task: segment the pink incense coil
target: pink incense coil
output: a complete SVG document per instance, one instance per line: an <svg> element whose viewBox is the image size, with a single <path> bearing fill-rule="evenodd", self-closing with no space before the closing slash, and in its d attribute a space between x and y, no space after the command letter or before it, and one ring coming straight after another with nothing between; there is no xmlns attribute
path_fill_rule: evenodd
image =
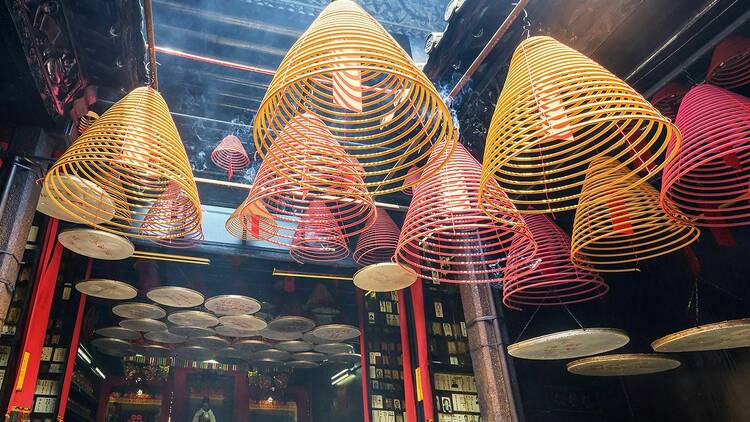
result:
<svg viewBox="0 0 750 422"><path fill-rule="evenodd" d="M341 230L327 205L322 201L313 201L306 211L295 232L291 242L290 253L293 259L301 263L318 263L335 262L345 258L349 255L349 248Z"/></svg>
<svg viewBox="0 0 750 422"><path fill-rule="evenodd" d="M536 306L543 305L556 306L583 302L600 298L608 292L609 287L598 274L586 269L577 268L573 263L570 256L570 237L545 215L523 215L523 217L537 244L537 253L531 262L532 272L520 271L523 266L509 265L506 271L503 286L503 303L510 308L517 309L530 305ZM508 254L508 262L523 261L528 262L529 258L522 244L517 250L513 246Z"/></svg>
<svg viewBox="0 0 750 422"><path fill-rule="evenodd" d="M336 223L340 230L340 236L344 239L357 235L370 226L375 213L374 200L368 195L362 181L364 171L354 157L344 155L348 160L340 158L345 150L333 139L328 130L318 119L308 115L302 115L292 120L277 138L273 148L269 150L260 168L247 199L241 206L239 217L246 229L255 239L263 239L273 244L292 249L297 246L293 242L298 225L311 218L309 210L312 204L324 203L327 209L326 218ZM307 237L314 236L310 231L321 230L318 236L330 241L331 232L326 228L309 225L305 227ZM265 224L251 225L259 209L271 217L263 220ZM310 124L302 125L296 123L300 119L305 119ZM305 136L306 143L299 142L298 136ZM279 149L288 149L283 155Z"/></svg>
<svg viewBox="0 0 750 422"><path fill-rule="evenodd" d="M391 262L393 256L397 247L399 238L400 230L385 210L381 209L377 209L377 213L374 224L360 235L357 245L353 254L353 260L362 266L386 262Z"/></svg>
<svg viewBox="0 0 750 422"><path fill-rule="evenodd" d="M404 181L404 185L415 186L420 178L423 170L419 167L413 166L407 171L407 175ZM412 187L408 187L402 191L405 195L409 196L413 196L413 191Z"/></svg>
<svg viewBox="0 0 750 422"><path fill-rule="evenodd" d="M397 263L408 265L425 279L441 282L466 283L501 282L501 273L507 264L506 256L514 241L519 254L530 258L534 255L536 247L532 236L518 212L504 212L495 207L489 216L479 208L477 201L481 175L481 164L462 146L458 145L449 162L441 169L436 169L444 162L431 155L425 167L427 174L432 174L416 187L400 236L396 254ZM493 178L486 187L496 201L505 201L506 209L516 209ZM529 267L529 259L515 262L521 269Z"/></svg>
<svg viewBox="0 0 750 422"><path fill-rule="evenodd" d="M234 135L227 135L222 140L211 153L211 160L216 166L222 169L227 170L229 179L231 179L234 171L246 169L250 163L249 157L239 138Z"/></svg>
<svg viewBox="0 0 750 422"><path fill-rule="evenodd" d="M675 122L683 136L683 142L675 159L667 164L664 171L660 200L662 208L670 214L674 214L673 205L697 226L710 227L732 227L750 224L750 99L709 84L703 84L692 88L684 98ZM668 148L674 149L671 141Z"/></svg>
<svg viewBox="0 0 750 422"><path fill-rule="evenodd" d="M147 211L139 230L141 235L159 239L153 241L159 245L177 248L188 248L193 246L204 239L200 221L200 213L183 189L175 183L169 183L166 189ZM196 227L194 231L186 232L187 227ZM175 236L171 233L187 233L181 236Z"/></svg>
<svg viewBox="0 0 750 422"><path fill-rule="evenodd" d="M688 91L689 88L680 83L670 82L661 89L651 98L651 102L661 113L663 115L673 121L675 120L680 104L684 96Z"/></svg>
<svg viewBox="0 0 750 422"><path fill-rule="evenodd" d="M712 59L706 77L706 81L712 84L729 89L741 86L750 82L750 39L739 36L730 36L717 45L714 49Z"/></svg>

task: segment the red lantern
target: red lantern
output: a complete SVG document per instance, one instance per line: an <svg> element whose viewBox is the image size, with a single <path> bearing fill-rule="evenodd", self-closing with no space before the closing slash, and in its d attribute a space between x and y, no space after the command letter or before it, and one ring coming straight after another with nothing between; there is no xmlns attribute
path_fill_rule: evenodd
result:
<svg viewBox="0 0 750 422"><path fill-rule="evenodd" d="M158 244L164 246L176 248L188 248L193 246L204 239L200 221L201 217L200 212L182 188L177 183L169 183L166 189L147 211L140 228L141 234L157 240L152 240ZM184 233L187 228L197 226L197 230L190 232L187 236L175 237L170 233Z"/></svg>
<svg viewBox="0 0 750 422"><path fill-rule="evenodd" d="M596 299L606 294L609 288L599 275L589 270L578 268L573 264L570 255L570 237L545 215L534 215L530 214L523 217L537 244L537 251L531 263L532 271L528 272L525 267L511 264L517 261L529 261L522 243L518 249L512 247L508 254L508 265L503 284L503 303L508 307L518 309L525 305L560 305L576 303Z"/></svg>
<svg viewBox="0 0 750 422"><path fill-rule="evenodd" d="M662 179L661 204L666 212L672 213L674 205L697 226L712 227L732 227L750 224L750 135L750 99L710 84L702 84L691 89L683 100L675 123L683 135L683 142L675 158L666 165ZM675 147L670 142L670 151Z"/></svg>
<svg viewBox="0 0 750 422"><path fill-rule="evenodd" d="M477 199L481 175L481 164L462 146L458 145L447 165L439 168L443 161L431 155L425 167L427 174L432 174L417 186L401 232L396 254L398 262L407 265L421 273L422 278L442 282L468 283L497 282L501 281L501 273L507 264L506 255L515 240L515 246L525 256L532 257L536 247L531 234L518 212L504 212L495 207L488 216L478 206ZM505 203L505 209L516 209L494 179L488 183L487 190L496 201ZM513 263L521 267L528 266L528 260Z"/></svg>
<svg viewBox="0 0 750 422"><path fill-rule="evenodd" d="M328 206L322 201L315 201L310 204L295 231L291 242L290 253L293 258L301 263L311 262L315 263L334 262L345 258L350 254L347 242L343 235L342 231Z"/></svg>
<svg viewBox="0 0 750 422"><path fill-rule="evenodd" d="M712 59L706 77L706 81L714 85L726 88L732 88L741 86L750 82L750 39L739 36L730 36L717 45L714 49Z"/></svg>
<svg viewBox="0 0 750 422"><path fill-rule="evenodd" d="M231 179L235 170L242 170L248 167L250 163L250 159L239 138L234 135L227 135L216 147L211 154L211 161L218 167L228 171L228 179Z"/></svg>
<svg viewBox="0 0 750 422"><path fill-rule="evenodd" d="M689 88L679 83L671 82L655 93L651 99L651 103L665 116L674 121L676 117L680 104L684 96L688 91Z"/></svg>
<svg viewBox="0 0 750 422"><path fill-rule="evenodd" d="M391 262L398 243L400 230L385 210L378 208L374 224L360 235L356 248L353 254L353 260L362 266L386 262Z"/></svg>

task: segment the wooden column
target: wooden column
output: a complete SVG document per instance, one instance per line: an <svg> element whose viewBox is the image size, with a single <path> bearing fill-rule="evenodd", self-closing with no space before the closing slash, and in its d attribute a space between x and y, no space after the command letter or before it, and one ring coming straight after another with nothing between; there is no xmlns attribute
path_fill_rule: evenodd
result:
<svg viewBox="0 0 750 422"><path fill-rule="evenodd" d="M423 280L419 277L416 282L410 287L410 291L412 300L417 350L419 377L415 377L415 382L417 386L417 401L422 401L423 417L426 422L432 422L435 420L434 407L429 361L430 361L427 335L423 285Z"/></svg>

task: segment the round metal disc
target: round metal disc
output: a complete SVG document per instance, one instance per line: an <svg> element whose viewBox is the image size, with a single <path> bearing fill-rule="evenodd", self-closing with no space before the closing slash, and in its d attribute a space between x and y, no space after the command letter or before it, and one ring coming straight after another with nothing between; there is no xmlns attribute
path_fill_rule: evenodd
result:
<svg viewBox="0 0 750 422"><path fill-rule="evenodd" d="M101 348L97 348L97 350L101 353L111 356L116 357L123 357L132 355L133 353L132 349L121 349Z"/></svg>
<svg viewBox="0 0 750 422"><path fill-rule="evenodd" d="M154 287L145 294L149 299L159 304L172 307L181 308L187 308L200 306L204 301L204 296L200 293L189 288L173 286Z"/></svg>
<svg viewBox="0 0 750 422"><path fill-rule="evenodd" d="M90 279L77 283L75 286L76 290L88 296L113 300L126 300L131 299L137 296L137 289L126 283L119 281L107 279Z"/></svg>
<svg viewBox="0 0 750 422"><path fill-rule="evenodd" d="M193 310L181 311L170 314L167 318L170 322L176 325L195 327L202 327L206 328L216 326L219 322L218 318L208 312Z"/></svg>
<svg viewBox="0 0 750 422"><path fill-rule="evenodd" d="M313 362L321 362L325 360L327 356L325 354L317 352L301 352L299 353L295 353L291 356L295 360L301 360Z"/></svg>
<svg viewBox="0 0 750 422"><path fill-rule="evenodd" d="M106 327L95 330L95 334L106 337L124 340L136 340L140 338L141 334L137 331L136 331L118 326L114 326L110 327Z"/></svg>
<svg viewBox="0 0 750 422"><path fill-rule="evenodd" d="M234 347L228 346L230 347L225 347L216 351L215 354L215 358L220 359L245 359L249 358L249 353L244 352Z"/></svg>
<svg viewBox="0 0 750 422"><path fill-rule="evenodd" d="M257 312L261 309L261 303L255 299L240 295L221 295L212 297L206 300L204 306L210 311L219 316L228 315L236 315L253 314Z"/></svg>
<svg viewBox="0 0 750 422"><path fill-rule="evenodd" d="M57 178L61 186L58 187L59 192L52 189L51 196L46 190L42 188L36 210L51 217L65 221L84 224L100 224L111 220L115 215L114 201L106 191L94 182L71 175L59 175ZM77 208L70 209L71 213L59 205L63 196ZM71 196L65 195L66 189L77 194Z"/></svg>
<svg viewBox="0 0 750 422"><path fill-rule="evenodd" d="M509 354L517 358L540 360L570 359L599 354L620 348L629 342L629 338L625 332L617 329L601 328L587 328L562 331L533 338L509 345L507 349Z"/></svg>
<svg viewBox="0 0 750 422"><path fill-rule="evenodd" d="M244 340L236 342L233 346L238 349L244 352L248 353L252 353L257 351L264 350L272 348L272 345L270 343L260 340L256 340L252 339L250 340Z"/></svg>
<svg viewBox="0 0 750 422"><path fill-rule="evenodd" d="M360 363L361 361L361 355L356 353L344 353L342 354L336 354L328 356L328 361L332 363L343 363L347 364Z"/></svg>
<svg viewBox="0 0 750 422"><path fill-rule="evenodd" d="M315 322L308 318L297 316L282 316L275 319L268 324L269 329L278 332L288 333L305 332L312 330L315 326Z"/></svg>
<svg viewBox="0 0 750 422"><path fill-rule="evenodd" d="M64 247L80 255L92 258L106 260L120 260L128 258L132 256L135 250L133 245L127 238L111 233L99 230L84 228L77 228L64 231L58 235L58 239Z"/></svg>
<svg viewBox="0 0 750 422"><path fill-rule="evenodd" d="M386 292L398 290L408 287L414 283L417 278L417 273L408 271L400 265L395 263L386 262L369 265L357 271L353 277L353 281L356 286L365 291Z"/></svg>
<svg viewBox="0 0 750 422"><path fill-rule="evenodd" d="M313 350L313 345L307 342L299 340L292 340L290 341L284 341L276 344L275 347L286 351L292 353L304 352Z"/></svg>
<svg viewBox="0 0 750 422"><path fill-rule="evenodd" d="M128 353L131 349L131 344L124 340L116 338L103 337L101 338L96 338L91 341L91 345L95 347L100 350L118 350Z"/></svg>
<svg viewBox="0 0 750 422"><path fill-rule="evenodd" d="M213 356L213 352L210 350L204 347L189 345L191 346L185 346L175 349L174 354L178 357L185 360L200 361L210 360Z"/></svg>
<svg viewBox="0 0 750 422"><path fill-rule="evenodd" d="M267 327L267 323L263 320L252 315L227 315L219 318L219 322L224 326L230 327L241 330L250 331L257 331L262 330Z"/></svg>
<svg viewBox="0 0 750 422"><path fill-rule="evenodd" d="M170 349L161 345L155 344L146 344L139 347L141 351L144 355L159 357L167 357L170 353Z"/></svg>
<svg viewBox="0 0 750 422"><path fill-rule="evenodd" d="M353 353L353 348L351 345L343 343L325 343L314 346L314 350L317 352L328 354L330 355L337 354Z"/></svg>
<svg viewBox="0 0 750 422"><path fill-rule="evenodd" d="M168 344L172 344L183 343L188 339L184 336L182 336L171 333L168 331L152 331L154 332L149 332L144 335L144 338L151 341L159 343Z"/></svg>
<svg viewBox="0 0 750 422"><path fill-rule="evenodd" d="M250 362L251 365L258 368L276 368L284 365L285 364L281 361L270 359L265 358L261 359L257 359Z"/></svg>
<svg viewBox="0 0 750 422"><path fill-rule="evenodd" d="M750 347L750 319L738 319L703 325L673 333L656 340L651 345L654 351L661 352L687 352L706 351Z"/></svg>
<svg viewBox="0 0 750 422"><path fill-rule="evenodd" d="M130 319L150 318L151 319L162 319L167 315L166 311L160 307L152 304L131 302L133 303L129 303L119 304L113 307L112 312L116 315L123 318Z"/></svg>
<svg viewBox="0 0 750 422"><path fill-rule="evenodd" d="M254 353L253 356L254 359L272 359L282 361L290 359L291 355L289 352L282 350L274 348L269 349L261 350Z"/></svg>
<svg viewBox="0 0 750 422"><path fill-rule="evenodd" d="M271 340L280 341L296 340L302 337L302 333L298 332L293 332L289 333L285 332L280 332L266 328L258 333L263 337Z"/></svg>
<svg viewBox="0 0 750 422"><path fill-rule="evenodd" d="M343 324L329 324L320 326L312 331L312 335L331 342L339 342L348 340L359 337L361 333L359 329L351 325Z"/></svg>
<svg viewBox="0 0 750 422"><path fill-rule="evenodd" d="M201 337L214 336L216 333L214 329L210 328L189 326L173 326L169 328L169 332L177 335L184 336L189 338L196 337Z"/></svg>
<svg viewBox="0 0 750 422"><path fill-rule="evenodd" d="M580 375L595 376L619 376L649 374L671 370L680 366L680 361L671 358L656 354L615 354L613 355L595 356L576 360L567 364L567 370L572 373Z"/></svg>
<svg viewBox="0 0 750 422"><path fill-rule="evenodd" d="M309 332L302 335L302 340L306 341L307 342L315 344L319 344L328 343L329 341L318 337Z"/></svg>
<svg viewBox="0 0 750 422"><path fill-rule="evenodd" d="M214 350L229 346L230 343L226 340L220 337L212 336L206 337L196 337L189 339L191 345L204 347L208 349Z"/></svg>
<svg viewBox="0 0 750 422"><path fill-rule="evenodd" d="M141 319L129 319L123 320L119 322L119 326L132 330L142 332L158 331L162 331L167 329L167 325L160 321L152 319L143 318Z"/></svg>
<svg viewBox="0 0 750 422"><path fill-rule="evenodd" d="M214 328L216 334L227 337L243 338L259 336L261 331L250 330L246 330L234 327L219 325Z"/></svg>
<svg viewBox="0 0 750 422"><path fill-rule="evenodd" d="M320 366L320 363L316 362L304 361L300 360L297 360L293 361L285 362L285 366L288 367L298 369L310 369L315 368Z"/></svg>

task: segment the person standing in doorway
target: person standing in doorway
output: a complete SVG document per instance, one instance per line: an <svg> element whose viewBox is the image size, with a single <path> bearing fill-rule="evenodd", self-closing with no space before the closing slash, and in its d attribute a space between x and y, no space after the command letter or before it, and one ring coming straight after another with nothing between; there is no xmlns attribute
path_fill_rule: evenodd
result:
<svg viewBox="0 0 750 422"><path fill-rule="evenodd" d="M198 409L194 415L192 422L216 422L216 419L212 410L210 406L209 398L207 396L203 398L201 408Z"/></svg>

